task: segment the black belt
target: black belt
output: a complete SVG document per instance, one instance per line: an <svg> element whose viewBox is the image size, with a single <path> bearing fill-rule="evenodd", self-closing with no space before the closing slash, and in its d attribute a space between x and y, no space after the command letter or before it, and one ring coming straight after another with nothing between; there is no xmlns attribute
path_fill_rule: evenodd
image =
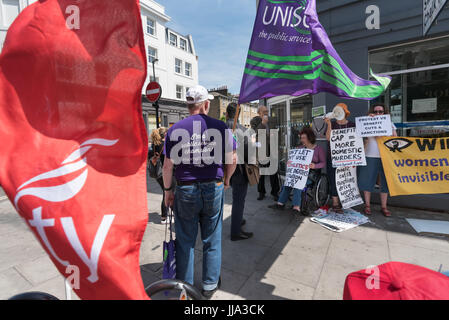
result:
<svg viewBox="0 0 449 320"><path fill-rule="evenodd" d="M221 179L209 179L207 180L197 180L185 181L181 181L177 180L177 186L186 186L198 184L201 184L215 182L223 182L223 180Z"/></svg>

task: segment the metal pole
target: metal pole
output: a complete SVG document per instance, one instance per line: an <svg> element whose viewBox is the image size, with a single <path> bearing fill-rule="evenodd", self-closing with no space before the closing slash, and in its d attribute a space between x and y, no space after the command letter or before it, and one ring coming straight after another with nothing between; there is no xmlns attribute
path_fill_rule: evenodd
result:
<svg viewBox="0 0 449 320"><path fill-rule="evenodd" d="M153 104L154 108L155 106L156 118L156 127L158 128L160 127L159 114L159 105L158 101ZM159 60L157 59L153 59L152 63L153 67L153 81L156 81L155 70L155 63Z"/></svg>
<svg viewBox="0 0 449 320"><path fill-rule="evenodd" d="M159 112L159 103L157 102L152 105L155 107L156 113L156 124L157 128L160 128Z"/></svg>

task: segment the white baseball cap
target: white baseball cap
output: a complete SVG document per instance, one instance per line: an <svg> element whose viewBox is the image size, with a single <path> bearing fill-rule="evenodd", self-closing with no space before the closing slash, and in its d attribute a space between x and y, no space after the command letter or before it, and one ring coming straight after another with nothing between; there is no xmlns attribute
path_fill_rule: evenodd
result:
<svg viewBox="0 0 449 320"><path fill-rule="evenodd" d="M187 103L190 104L195 104L203 102L207 100L213 100L214 96L209 94L207 90L207 89L200 85L196 85L198 86L191 87L186 94Z"/></svg>

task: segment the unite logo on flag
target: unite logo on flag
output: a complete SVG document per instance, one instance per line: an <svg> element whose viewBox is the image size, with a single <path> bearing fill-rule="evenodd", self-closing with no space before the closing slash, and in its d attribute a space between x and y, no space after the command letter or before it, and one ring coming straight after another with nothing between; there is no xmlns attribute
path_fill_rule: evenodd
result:
<svg viewBox="0 0 449 320"><path fill-rule="evenodd" d="M39 175L29 180L20 186L14 199L14 204L17 210L20 210L18 204L19 200L25 196L33 196L43 200L56 203L67 201L74 197L81 191L85 184L88 176L87 159L82 157L94 146L114 146L119 140L92 139L84 143L65 160L59 168ZM115 217L115 214L105 215L104 216L96 234L91 249L90 254L87 254L81 243L72 217L66 217L59 219L68 241L73 249L86 266L89 268L90 274L87 280L93 283L98 282L98 262L105 239ZM58 257L46 233L46 228L55 227L55 219L43 219L42 214L43 206L32 209L33 219L28 220L29 225L35 229L44 245L53 258L67 268L71 263ZM73 180L60 185L48 187L26 187L34 184L38 182L54 178L62 177L80 172Z"/></svg>
<svg viewBox="0 0 449 320"><path fill-rule="evenodd" d="M61 274L68 278L67 270L77 270L80 284L73 289L81 299L148 300L143 284L139 262L140 247L148 220L146 177L148 141L142 113L142 88L146 78L147 67L142 25L138 0L101 0L77 2L81 24L79 28L68 28L66 9L73 4L73 0L47 0L33 3L20 13L9 29L0 58L0 183L19 214L23 218Z"/></svg>

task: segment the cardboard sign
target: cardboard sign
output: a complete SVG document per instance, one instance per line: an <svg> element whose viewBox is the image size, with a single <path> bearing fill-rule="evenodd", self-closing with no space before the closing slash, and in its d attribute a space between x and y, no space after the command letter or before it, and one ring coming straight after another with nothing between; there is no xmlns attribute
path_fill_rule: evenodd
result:
<svg viewBox="0 0 449 320"><path fill-rule="evenodd" d="M449 193L449 138L420 138L398 137L382 137L377 139L387 182L391 196L422 194L436 194Z"/></svg>
<svg viewBox="0 0 449 320"><path fill-rule="evenodd" d="M345 209L343 214L332 212L311 218L310 220L320 225L325 228L334 232L340 233L370 222L368 218L360 213L355 211L351 209Z"/></svg>
<svg viewBox="0 0 449 320"><path fill-rule="evenodd" d="M357 136L364 138L365 137L391 136L392 136L392 124L390 115L382 115L373 117L369 116L356 118L356 128Z"/></svg>
<svg viewBox="0 0 449 320"><path fill-rule="evenodd" d="M336 186L340 201L342 205L343 209L348 209L353 207L364 203L359 190L357 180L357 172L355 167L344 167L336 169Z"/></svg>
<svg viewBox="0 0 449 320"><path fill-rule="evenodd" d="M286 187L290 187L296 189L302 190L305 188L307 181L314 152L315 151L304 148L302 149L296 149L290 150L289 155L289 160L287 166L285 184Z"/></svg>
<svg viewBox="0 0 449 320"><path fill-rule="evenodd" d="M333 167L335 168L351 166L366 166L366 160L364 146L362 138L356 135L356 128L346 128L344 129L332 130L330 142L332 162Z"/></svg>

